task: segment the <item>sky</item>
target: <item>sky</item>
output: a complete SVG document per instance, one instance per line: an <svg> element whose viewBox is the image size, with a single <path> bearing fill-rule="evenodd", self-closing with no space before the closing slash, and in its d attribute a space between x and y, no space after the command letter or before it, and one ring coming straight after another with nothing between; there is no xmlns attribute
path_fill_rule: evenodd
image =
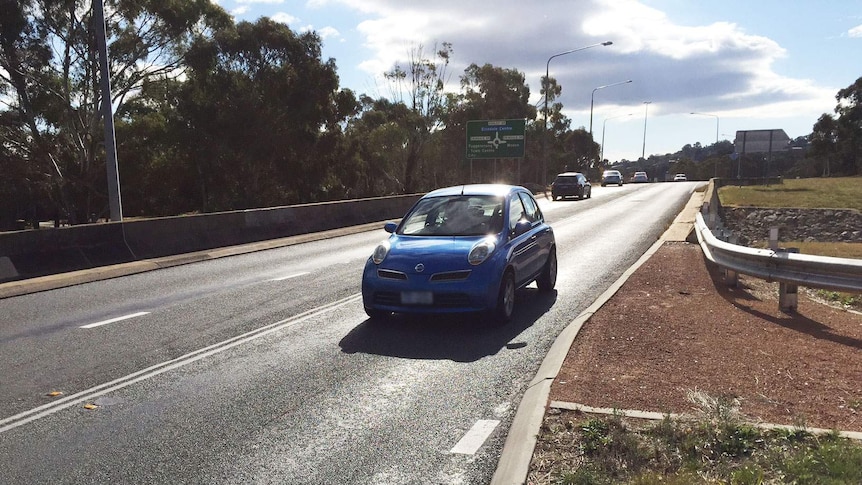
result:
<svg viewBox="0 0 862 485"><path fill-rule="evenodd" d="M604 145L603 155L613 163L622 159L635 160L644 155L673 153L687 144L709 145L719 140L733 140L737 130L783 129L791 138L808 135L822 113L834 113L837 92L862 77L862 0L515 0L476 1L470 0L214 0L239 21L255 21L264 15L285 24L296 32L316 31L323 40L322 60L335 59L341 87L374 97L388 97L393 92L382 74L397 65L405 66L410 53L421 45L427 54L446 41L453 49L448 69L450 89L457 92L459 78L470 63L487 64L524 73L534 106L542 109L541 80L547 70L562 88L560 103L573 128L591 129L595 141ZM570 49L575 52L551 58Z"/></svg>

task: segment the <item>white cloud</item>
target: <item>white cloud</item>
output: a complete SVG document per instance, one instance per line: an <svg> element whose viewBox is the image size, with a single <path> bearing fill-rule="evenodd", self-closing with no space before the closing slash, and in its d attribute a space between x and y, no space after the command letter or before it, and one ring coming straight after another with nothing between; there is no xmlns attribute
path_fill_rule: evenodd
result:
<svg viewBox="0 0 862 485"><path fill-rule="evenodd" d="M284 2L284 0L234 0L239 4L280 4Z"/></svg>
<svg viewBox="0 0 862 485"><path fill-rule="evenodd" d="M792 58L790 53L772 38L751 33L731 21L683 25L664 12L636 0L546 0L529 4L514 0L500 0L492 4L455 0L440 0L433 2L404 2L400 0L308 0L318 6L338 4L364 15L356 29L364 39L364 47L374 54L361 62L360 69L377 78L397 63L404 64L411 50L421 44L429 56L435 44L446 41L453 44L450 72L455 82L466 66L472 62L517 69L525 74L533 103L540 101L539 86L547 68L563 89L561 99L575 127L588 123L592 88L632 78L633 83L601 91L596 97L596 117L605 116L615 107L640 106L644 100L651 100L650 115L667 115L703 111L725 116L766 117L808 116L812 119L833 108L835 87L820 86L813 81L779 73L776 68ZM598 47L547 61L554 54L608 40L614 41L612 46ZM862 36L862 26L852 30L850 35Z"/></svg>
<svg viewBox="0 0 862 485"><path fill-rule="evenodd" d="M240 16L246 14L249 10L249 6L247 5L242 5L237 7L230 11L230 14L234 16Z"/></svg>
<svg viewBox="0 0 862 485"><path fill-rule="evenodd" d="M852 28L848 31L848 35L851 37L858 38L862 38L862 25L860 25L853 28Z"/></svg>
<svg viewBox="0 0 862 485"><path fill-rule="evenodd" d="M300 19L284 12L279 12L272 15L271 18L273 21L289 25L294 24L300 21Z"/></svg>
<svg viewBox="0 0 862 485"><path fill-rule="evenodd" d="M332 27L328 26L322 28L317 31L321 38L325 40L332 38L340 38L341 36L340 32L336 29Z"/></svg>

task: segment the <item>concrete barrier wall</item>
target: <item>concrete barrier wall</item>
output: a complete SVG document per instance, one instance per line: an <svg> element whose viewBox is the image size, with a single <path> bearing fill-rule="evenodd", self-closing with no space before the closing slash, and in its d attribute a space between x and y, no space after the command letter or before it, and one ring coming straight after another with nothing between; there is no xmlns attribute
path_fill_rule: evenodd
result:
<svg viewBox="0 0 862 485"><path fill-rule="evenodd" d="M0 282L22 279L144 259L167 256L316 232L402 217L422 194L407 195L331 202L175 217L169 217L35 230L0 233Z"/></svg>

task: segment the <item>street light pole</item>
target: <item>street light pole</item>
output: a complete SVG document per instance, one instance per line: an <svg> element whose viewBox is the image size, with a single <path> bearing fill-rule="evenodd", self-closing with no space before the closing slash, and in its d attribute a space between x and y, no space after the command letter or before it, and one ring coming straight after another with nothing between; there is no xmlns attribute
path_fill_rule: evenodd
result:
<svg viewBox="0 0 862 485"><path fill-rule="evenodd" d="M608 46L614 43L611 41L606 41L570 50L553 55L548 58L546 65L546 75L544 79L544 106L543 110L544 114L544 127L543 134L542 157L542 174L541 179L543 185L546 185L547 162L546 157L548 111L549 68L550 61L554 58L591 48L601 46Z"/></svg>
<svg viewBox="0 0 862 485"><path fill-rule="evenodd" d="M632 80L628 80L624 81L601 86L597 87L592 90L591 99L590 119L589 130L590 136L592 142L593 136L592 138L593 131L592 126L593 128L593 115L594 99L594 95L597 90L629 83L632 83Z"/></svg>
<svg viewBox="0 0 862 485"><path fill-rule="evenodd" d="M604 162L603 151L605 144L605 126L607 121L613 119L628 116L632 116L634 113L628 113L630 114L616 116L604 119L603 123L602 132L602 139L600 153L600 163Z"/></svg>
<svg viewBox="0 0 862 485"><path fill-rule="evenodd" d="M690 115L695 115L710 116L716 119L716 151L718 149L717 145L719 141L719 126L720 120L718 115L706 113L695 112L691 112ZM717 169L718 157L716 153L716 160L714 164L714 177L717 178Z"/></svg>
<svg viewBox="0 0 862 485"><path fill-rule="evenodd" d="M650 103L651 105L651 101L646 101L644 102L645 108L644 125L643 142L642 155L641 159L645 159L645 144L647 128L647 123L648 107Z"/></svg>

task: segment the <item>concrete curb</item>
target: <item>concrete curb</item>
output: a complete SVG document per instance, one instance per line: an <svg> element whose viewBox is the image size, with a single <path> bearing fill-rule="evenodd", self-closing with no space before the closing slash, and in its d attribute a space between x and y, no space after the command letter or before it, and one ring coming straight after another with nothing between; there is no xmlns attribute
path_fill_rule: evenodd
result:
<svg viewBox="0 0 862 485"><path fill-rule="evenodd" d="M551 385L558 374L575 338L583 325L615 294L635 271L642 266L666 241L684 241L692 231L696 213L703 202L703 192L693 192L687 204L663 235L626 271L586 309L573 320L557 337L524 395L518 407L492 480L490 485L520 485L525 483L540 428L547 409Z"/></svg>

